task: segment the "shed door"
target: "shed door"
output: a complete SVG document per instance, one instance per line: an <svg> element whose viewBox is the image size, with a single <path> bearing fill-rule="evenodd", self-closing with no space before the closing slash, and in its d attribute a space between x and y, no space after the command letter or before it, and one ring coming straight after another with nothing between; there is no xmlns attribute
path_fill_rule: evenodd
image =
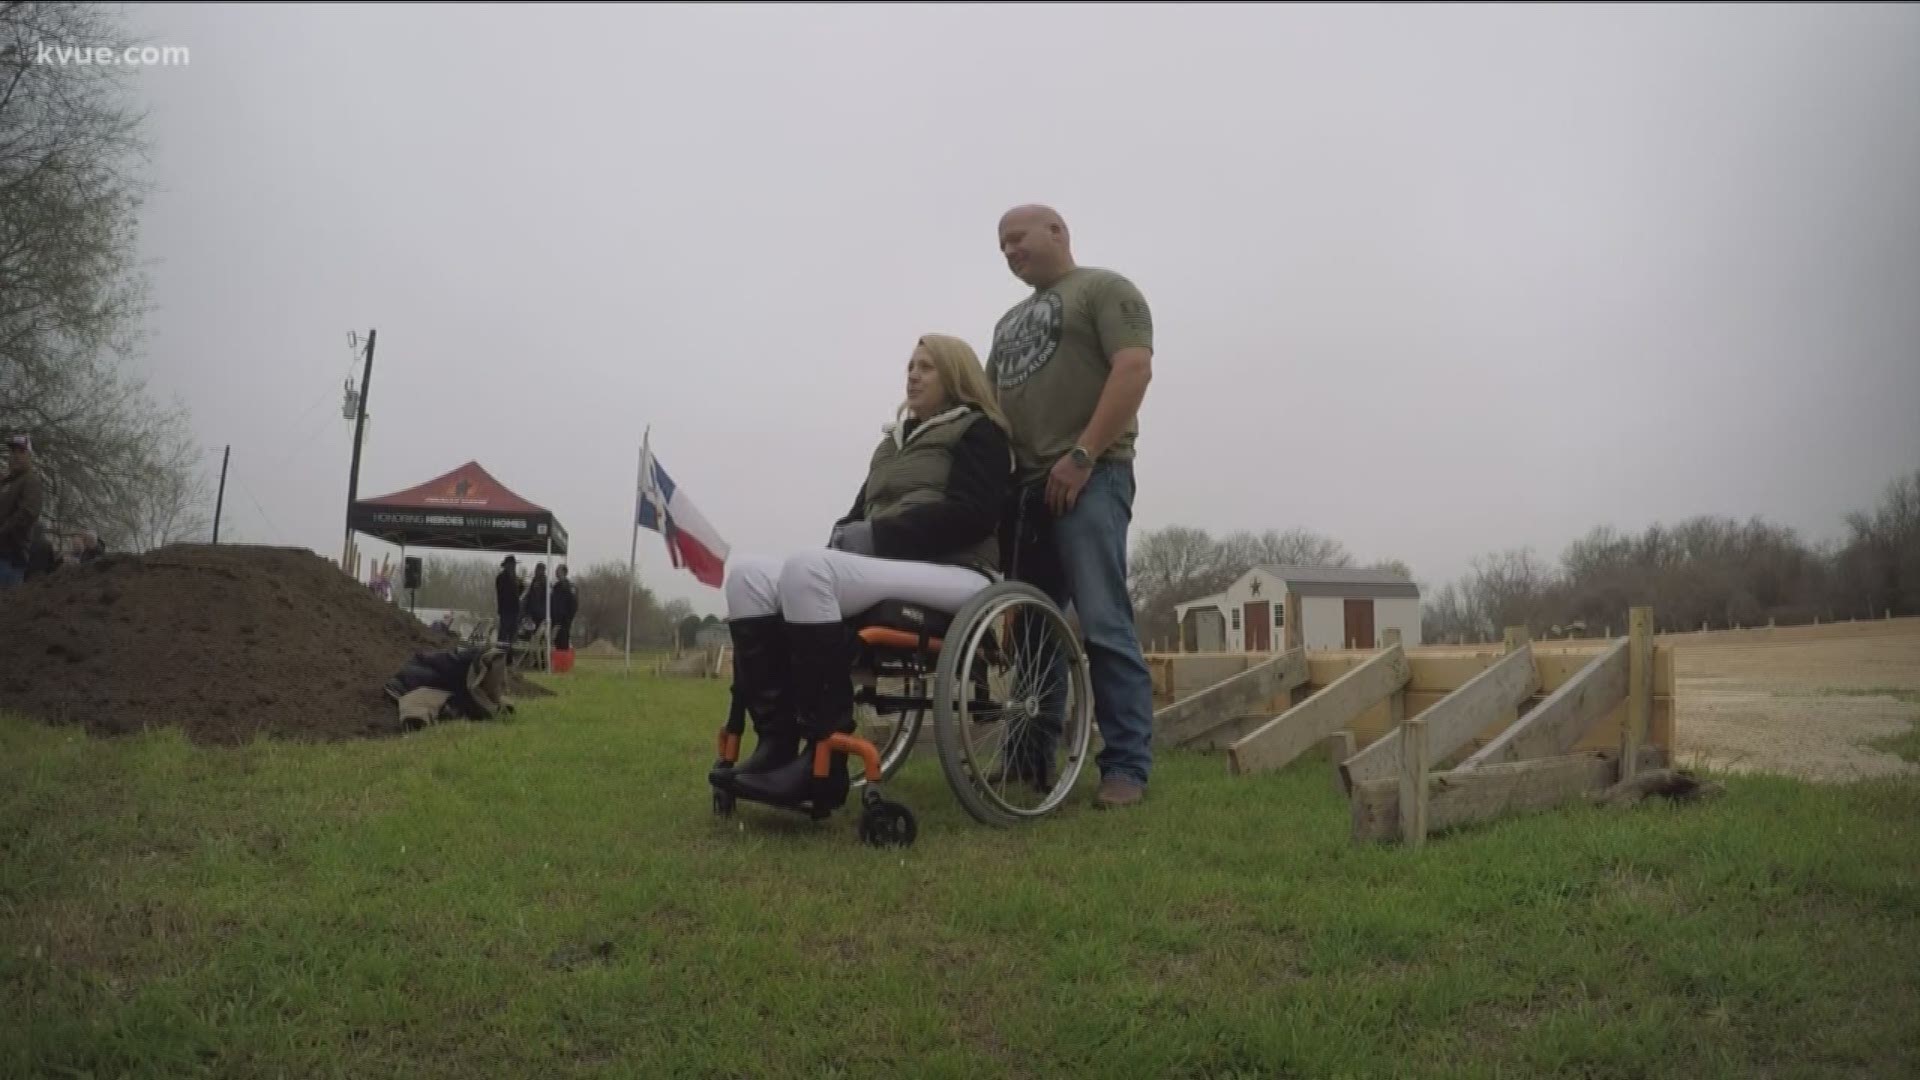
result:
<svg viewBox="0 0 1920 1080"><path fill-rule="evenodd" d="M1271 617L1269 601L1249 601L1244 605L1243 618L1245 650L1249 652L1271 652Z"/></svg>
<svg viewBox="0 0 1920 1080"><path fill-rule="evenodd" d="M1346 599L1344 603L1345 641L1347 648L1371 649L1375 646L1374 603L1372 599Z"/></svg>

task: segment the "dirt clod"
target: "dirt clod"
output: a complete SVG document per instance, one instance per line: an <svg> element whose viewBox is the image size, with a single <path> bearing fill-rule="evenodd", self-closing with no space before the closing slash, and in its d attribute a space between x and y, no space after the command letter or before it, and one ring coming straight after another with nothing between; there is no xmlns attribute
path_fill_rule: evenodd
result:
<svg viewBox="0 0 1920 1080"><path fill-rule="evenodd" d="M400 734L397 714L381 687L415 651L453 646L397 606L385 603L311 550L237 545L175 545L141 555L110 555L80 571L64 571L14 588L0 609L0 689L0 709L58 725L82 725L95 735L112 736L171 725L199 744L239 744L260 736L300 741L326 741ZM519 697L544 696L546 692L515 675L510 693Z"/></svg>

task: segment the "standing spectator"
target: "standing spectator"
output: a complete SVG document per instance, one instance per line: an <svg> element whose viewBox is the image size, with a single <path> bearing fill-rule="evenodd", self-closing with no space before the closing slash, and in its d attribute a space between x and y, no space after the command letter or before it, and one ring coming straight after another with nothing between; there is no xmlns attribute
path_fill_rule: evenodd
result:
<svg viewBox="0 0 1920 1080"><path fill-rule="evenodd" d="M520 620L529 627L530 637L536 646L540 646L540 626L547 621L547 563L540 563L534 570L534 579L526 584L526 592L520 596Z"/></svg>
<svg viewBox="0 0 1920 1080"><path fill-rule="evenodd" d="M578 609L578 601L574 585L568 576L568 568L563 564L558 566L552 592L552 618L555 625L554 648L568 651L571 647L570 628Z"/></svg>
<svg viewBox="0 0 1920 1080"><path fill-rule="evenodd" d="M510 655L517 639L520 619L520 587L516 572L517 559L510 554L502 561L502 567L496 578L496 597L498 621L497 637L500 644Z"/></svg>
<svg viewBox="0 0 1920 1080"><path fill-rule="evenodd" d="M1127 807L1142 801L1152 768L1152 685L1137 635L1127 584L1127 537L1136 492L1134 469L1139 409L1152 374L1153 326L1148 303L1135 283L1113 270L1077 265L1063 218L1049 207L1027 206L1008 211L999 222L1000 249L1011 272L1033 290L997 323L987 367L1011 427L1022 485L1041 494L1053 555L1036 574L1023 563L1020 576L1077 611L1086 641L1097 725L1104 744L1097 761L1102 776L1095 807Z"/></svg>
<svg viewBox="0 0 1920 1080"><path fill-rule="evenodd" d="M545 563L535 566L532 579L524 593L522 614L523 620L530 624L537 635L547 616L547 605L548 583Z"/></svg>
<svg viewBox="0 0 1920 1080"><path fill-rule="evenodd" d="M31 547L37 533L44 502L44 491L41 477L34 463L30 438L24 434L7 438L8 469L0 484L0 588L18 585L24 581L31 554Z"/></svg>

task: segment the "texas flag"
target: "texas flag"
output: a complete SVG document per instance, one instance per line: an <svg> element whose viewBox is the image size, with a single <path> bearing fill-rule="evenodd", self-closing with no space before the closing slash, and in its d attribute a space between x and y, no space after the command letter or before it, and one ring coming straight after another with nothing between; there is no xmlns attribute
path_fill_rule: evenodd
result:
<svg viewBox="0 0 1920 1080"><path fill-rule="evenodd" d="M643 442L636 516L636 525L663 534L674 568L690 570L699 582L714 588L722 587L726 561L731 550L711 525L671 479Z"/></svg>

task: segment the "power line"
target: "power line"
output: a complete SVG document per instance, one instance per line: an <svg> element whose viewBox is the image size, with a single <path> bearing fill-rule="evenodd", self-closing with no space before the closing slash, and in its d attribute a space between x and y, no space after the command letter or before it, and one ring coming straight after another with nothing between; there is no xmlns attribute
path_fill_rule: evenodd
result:
<svg viewBox="0 0 1920 1080"><path fill-rule="evenodd" d="M229 478L239 488L260 515L269 528L275 540L285 544L285 534L261 505L250 489L236 471L230 471Z"/></svg>

